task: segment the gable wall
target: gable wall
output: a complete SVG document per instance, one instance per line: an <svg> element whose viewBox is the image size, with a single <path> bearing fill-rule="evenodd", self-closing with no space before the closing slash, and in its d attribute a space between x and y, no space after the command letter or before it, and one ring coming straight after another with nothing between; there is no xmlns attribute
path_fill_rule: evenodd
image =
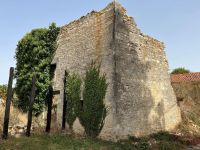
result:
<svg viewBox="0 0 200 150"><path fill-rule="evenodd" d="M111 4L107 8L99 12L95 12L91 13L77 21L73 22L62 28L58 40L58 47L53 62L57 64L54 81L54 90L60 90L61 94L56 96L54 100L58 102L57 116L57 120L61 123L63 103L63 83L64 71L67 70L70 72L77 72L83 77L86 69L93 59L101 63L101 73L106 72L107 81L109 84L105 100L106 105L109 109L109 114L106 119L105 124L100 136L106 139L114 138L118 139L125 138L130 135L134 135L138 136L145 135L162 130L170 130L175 128L181 120L180 116L180 112L177 106L176 99L170 83L170 78L168 72L168 65L164 51L164 44L152 38L142 34L131 17L126 16L124 9L119 4L114 10ZM77 120L74 126L75 132L83 133L83 130Z"/></svg>

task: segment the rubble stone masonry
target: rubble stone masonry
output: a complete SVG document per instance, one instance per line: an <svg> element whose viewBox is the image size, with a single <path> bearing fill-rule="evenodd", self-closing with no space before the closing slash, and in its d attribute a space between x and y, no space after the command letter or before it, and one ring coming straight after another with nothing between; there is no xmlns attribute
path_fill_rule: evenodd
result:
<svg viewBox="0 0 200 150"><path fill-rule="evenodd" d="M66 71L79 73L82 77L84 77L86 69L91 63L92 59L101 63L101 72L106 74L107 81L109 84L105 100L106 105L109 109L108 115L106 118L105 124L100 136L105 139L122 139L133 135L138 136L147 135L162 130L166 130L168 131L174 129L181 121L180 111L177 105L176 98L172 89L168 72L168 64L164 50L164 46L161 42L141 33L134 21L133 18L126 15L126 10L118 3L113 2L104 9L98 12L94 11L76 21L62 27L57 41L58 45L52 64L56 64L55 76L53 81L54 83L54 90L60 90L60 94L56 96L54 100L57 101L57 118L58 124L61 124L63 101L63 82L65 69ZM74 125L75 132L80 133L84 131L77 119Z"/></svg>

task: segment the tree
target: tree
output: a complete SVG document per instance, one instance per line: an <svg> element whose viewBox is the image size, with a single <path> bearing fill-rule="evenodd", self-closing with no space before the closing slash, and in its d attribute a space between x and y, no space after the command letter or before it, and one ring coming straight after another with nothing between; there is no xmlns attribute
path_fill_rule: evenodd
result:
<svg viewBox="0 0 200 150"><path fill-rule="evenodd" d="M6 99L7 89L7 85L0 85L0 98L4 100Z"/></svg>
<svg viewBox="0 0 200 150"><path fill-rule="evenodd" d="M181 74L190 73L190 70L183 68L185 67L179 67L181 68L177 68L172 71L171 74Z"/></svg>
<svg viewBox="0 0 200 150"><path fill-rule="evenodd" d="M50 82L50 73L49 75L50 64L52 60L56 47L56 40L59 32L59 28L57 27L56 27L55 23L52 23L47 30L47 28L34 29L29 33L28 33L19 41L17 46L15 58L17 63L16 64L16 93L18 97L17 106L26 112L28 108L29 104L29 94L31 87L31 80L34 74L35 75L37 76L37 83L36 81L37 92L34 105L33 110L35 114L36 115L40 114L45 106L45 99L48 89Z"/></svg>
<svg viewBox="0 0 200 150"><path fill-rule="evenodd" d="M67 76L66 79L66 84L67 82L65 89L66 87L66 93L65 93L67 98L66 101L67 101L66 118L67 122L69 126L70 130L72 130L72 127L75 120L77 118L80 106L80 102L81 96L80 98L81 90L81 83L82 83L81 79L78 74L73 73L73 74Z"/></svg>
<svg viewBox="0 0 200 150"><path fill-rule="evenodd" d="M79 119L84 128L87 135L88 136L93 137L97 137L100 133L104 125L105 118L107 113L107 110L104 103L104 100L108 84L106 83L106 79L105 74L101 76L100 73L100 66L95 66L93 63L90 68L86 71L86 76L84 82L85 84L83 94L83 110L79 115Z"/></svg>

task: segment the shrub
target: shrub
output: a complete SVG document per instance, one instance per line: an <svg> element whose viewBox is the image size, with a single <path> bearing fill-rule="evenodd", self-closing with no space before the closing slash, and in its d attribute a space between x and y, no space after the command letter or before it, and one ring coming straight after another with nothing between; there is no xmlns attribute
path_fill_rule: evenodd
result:
<svg viewBox="0 0 200 150"><path fill-rule="evenodd" d="M174 135L171 134L165 131L160 131L160 132L152 134L151 137L158 141L173 141L174 139Z"/></svg>
<svg viewBox="0 0 200 150"><path fill-rule="evenodd" d="M66 87L66 94L65 92L66 96L67 105L66 112L66 119L70 129L72 129L73 124L78 114L79 107L80 103L81 84L81 80L79 76L80 75L74 74L70 75L69 74L66 78L66 84L67 82L65 89Z"/></svg>
<svg viewBox="0 0 200 150"><path fill-rule="evenodd" d="M7 89L7 85L0 85L0 98L4 100L6 99Z"/></svg>
<svg viewBox="0 0 200 150"><path fill-rule="evenodd" d="M190 70L183 68L185 67L179 67L181 68L177 68L172 71L171 74L181 74L190 73Z"/></svg>
<svg viewBox="0 0 200 150"><path fill-rule="evenodd" d="M140 142L134 146L137 148L135 149L140 150L150 150L150 144L147 142Z"/></svg>
<svg viewBox="0 0 200 150"><path fill-rule="evenodd" d="M35 115L36 115L40 114L45 106L45 102L46 94L47 93L50 82L50 76L49 74L50 64L52 60L56 47L56 39L58 35L59 31L59 28L57 28L54 22L48 29L46 28L35 29L28 33L19 41L16 49L16 53L15 57L16 61L16 75L15 73L16 81L16 92L18 99L17 103L18 107L24 111L25 113L28 109L29 103L29 98L31 87L31 83L33 75L37 74L37 80L36 84L37 90L35 101L33 108Z"/></svg>
<svg viewBox="0 0 200 150"><path fill-rule="evenodd" d="M100 73L100 66L96 66L95 64L92 64L86 72L86 76L84 81L85 84L83 94L83 110L79 115L79 117L80 121L84 128L87 136L93 137L97 137L101 131L104 125L105 118L107 113L107 110L104 103L104 100L108 84L106 83L106 79L105 74L101 76Z"/></svg>
<svg viewBox="0 0 200 150"><path fill-rule="evenodd" d="M180 142L170 141L172 142L168 141L161 141L159 144L159 150L180 150L184 149L184 146L179 143Z"/></svg>

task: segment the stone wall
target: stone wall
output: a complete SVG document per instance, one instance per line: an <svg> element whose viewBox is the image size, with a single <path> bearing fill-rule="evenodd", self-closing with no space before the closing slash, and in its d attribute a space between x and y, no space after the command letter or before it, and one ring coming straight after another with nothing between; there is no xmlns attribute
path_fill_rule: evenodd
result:
<svg viewBox="0 0 200 150"><path fill-rule="evenodd" d="M58 38L58 48L55 55L54 60L57 66L55 73L54 83L54 89L60 90L61 94L55 97L58 101L58 111L57 109L58 117L58 122L61 123L62 110L63 106L63 79L65 70L69 71L70 73L74 72L78 72L83 77L85 73L86 67L91 64L92 60L101 61L101 70L107 74L107 81L109 84L108 91L106 97L107 104L111 103L113 92L112 87L112 82L113 62L112 57L113 53L111 45L112 40L112 36L113 24L113 8L108 6L108 8L100 12L93 12L82 18L81 19L63 27L62 26L61 32ZM74 128L76 132L82 133L83 129L76 122ZM111 125L106 125L105 129L111 130Z"/></svg>
<svg viewBox="0 0 200 150"><path fill-rule="evenodd" d="M189 82L176 82L172 83L173 88L175 92L179 105L183 113L184 111L186 114L191 112L199 114L200 110L200 81L193 81Z"/></svg>
<svg viewBox="0 0 200 150"><path fill-rule="evenodd" d="M170 79L168 72L168 65L164 51L164 44L150 37L143 35L136 26L133 19L127 16L123 10L122 12L117 15L116 28L116 38L115 42L116 60L116 82L117 94L115 99L117 104L116 111L118 118L119 125L121 130L122 131L118 130L120 135L124 135L131 134L139 135L144 134L144 135L164 129L169 130L175 127L180 120L180 113L176 103L176 99L173 90L171 86Z"/></svg>
<svg viewBox="0 0 200 150"><path fill-rule="evenodd" d="M62 27L61 32L58 38L58 48L52 63L56 64L54 83L54 90L60 90L60 95L57 95L54 100L58 102L57 117L58 123L61 123L62 110L63 106L63 85L64 71L76 72L83 76L88 65L94 60L101 63L101 73L106 72L107 81L109 84L105 100L106 105L109 107L109 114L106 119L104 128L100 135L103 138L110 139L108 138L117 139L125 138L130 135L134 135L138 136L145 135L162 130L171 130L175 128L181 120L179 108L177 106L176 99L170 83L170 77L168 73L168 65L164 51L164 47L162 43L152 38L142 34L131 17L127 17L125 9L120 4L111 3L106 8L99 12L93 12L82 18L67 25ZM83 133L83 130L77 120L74 126L75 132Z"/></svg>

